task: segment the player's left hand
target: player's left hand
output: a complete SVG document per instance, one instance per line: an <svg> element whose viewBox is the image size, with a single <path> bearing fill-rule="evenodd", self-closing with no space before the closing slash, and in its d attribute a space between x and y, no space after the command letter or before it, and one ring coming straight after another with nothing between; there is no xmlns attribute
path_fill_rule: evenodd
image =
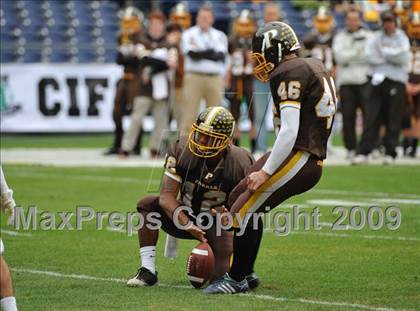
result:
<svg viewBox="0 0 420 311"><path fill-rule="evenodd" d="M248 189L254 192L255 191L264 183L270 178L270 174L269 176L265 171L261 169L261 170L254 172L249 175L247 179L247 183Z"/></svg>

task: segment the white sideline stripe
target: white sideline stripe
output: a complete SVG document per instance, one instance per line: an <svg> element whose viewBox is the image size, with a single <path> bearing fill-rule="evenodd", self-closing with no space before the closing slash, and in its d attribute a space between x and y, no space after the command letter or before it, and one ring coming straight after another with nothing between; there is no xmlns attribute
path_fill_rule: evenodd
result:
<svg viewBox="0 0 420 311"><path fill-rule="evenodd" d="M297 303L317 305L332 306L347 307L356 308L374 311L399 311L402 309L395 309L387 307L376 307L362 304L342 302L327 301L306 299L302 298L297 298L277 297L266 295L244 294L240 294L241 296L259 299L276 301ZM71 274L65 274L57 272L38 270L29 269L21 268L11 268L12 271L17 272L34 274L43 275L54 277L76 279L99 281L113 282L118 283L126 283L126 279L111 278L97 277L85 275ZM159 286L165 287L185 289L192 289L192 286L178 285L172 285L159 283Z"/></svg>
<svg viewBox="0 0 420 311"><path fill-rule="evenodd" d="M101 281L121 283L125 283L128 281L124 279L98 277L85 275L73 274L65 274L57 272L30 269L20 268L11 268L12 271L17 272L34 274L43 275L62 278L79 279L86 280ZM159 286L166 287L186 289L191 289L192 287L191 286L181 285L170 285L159 283Z"/></svg>
<svg viewBox="0 0 420 311"><path fill-rule="evenodd" d="M196 276L187 275L189 280L194 281L192 282L197 282L201 283L205 280L203 278L195 277Z"/></svg>
<svg viewBox="0 0 420 311"><path fill-rule="evenodd" d="M208 252L207 250L203 250L195 248L192 251L192 253L199 255L201 255L208 256Z"/></svg>
<svg viewBox="0 0 420 311"><path fill-rule="evenodd" d="M110 182L114 183L117 182L126 183L145 184L149 184L150 182L155 183L160 183L160 179L153 179L152 181L133 178L127 177L111 177L107 176L87 175L68 175L64 178L67 179L80 180L87 181ZM49 173L48 174L42 173L20 173L22 172L14 173L13 172L9 175L20 177L24 177L34 178L32 177L40 178L51 179L52 176L56 176L61 178L62 176L61 174Z"/></svg>
<svg viewBox="0 0 420 311"><path fill-rule="evenodd" d="M355 303L339 302L335 302L315 300L301 298L297 298L275 297L266 295L239 294L242 296L252 297L255 298L267 300L286 302L298 303L329 306L348 307L362 309L374 311L392 311L403 310L401 309L396 309L385 307L375 307L367 305Z"/></svg>
<svg viewBox="0 0 420 311"><path fill-rule="evenodd" d="M381 198L386 197L402 197L409 198L420 199L420 195L416 194L402 193L388 193L378 192L356 191L336 190L332 189L314 189L310 190L311 193L332 194L338 195L355 196L376 196Z"/></svg>
<svg viewBox="0 0 420 311"><path fill-rule="evenodd" d="M415 242L420 242L420 238L412 237L395 236L375 235L358 235L356 234L338 233L314 232L296 231L293 232L290 233L293 234L302 234L317 235L333 237L354 238L374 239L387 240L412 241Z"/></svg>
<svg viewBox="0 0 420 311"><path fill-rule="evenodd" d="M4 234L12 236L24 236L29 237L33 235L29 233L23 233L15 231L1 229L0 231L3 235Z"/></svg>
<svg viewBox="0 0 420 311"><path fill-rule="evenodd" d="M355 206L371 206L380 203L386 203L396 205L415 205L420 206L420 200L396 198L392 198L382 199L376 198L372 200L368 198L368 201L352 201L341 199L313 199L306 201L307 204L325 206L346 206L350 207Z"/></svg>

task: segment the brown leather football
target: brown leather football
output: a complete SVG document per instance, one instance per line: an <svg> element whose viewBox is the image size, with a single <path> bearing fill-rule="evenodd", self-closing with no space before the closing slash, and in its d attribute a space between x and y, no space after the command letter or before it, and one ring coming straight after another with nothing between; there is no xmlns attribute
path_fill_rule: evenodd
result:
<svg viewBox="0 0 420 311"><path fill-rule="evenodd" d="M209 281L213 274L215 261L213 252L209 244L201 242L194 248L188 258L186 268L187 276L191 283L195 288L200 288L208 281Z"/></svg>

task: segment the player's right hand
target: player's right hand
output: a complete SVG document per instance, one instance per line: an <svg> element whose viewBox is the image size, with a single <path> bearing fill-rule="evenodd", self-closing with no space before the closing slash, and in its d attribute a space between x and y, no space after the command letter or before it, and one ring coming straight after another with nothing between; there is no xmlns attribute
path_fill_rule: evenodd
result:
<svg viewBox="0 0 420 311"><path fill-rule="evenodd" d="M195 225L191 225L186 231L188 232L195 238L201 242L207 242L207 240L205 237L205 232L196 226Z"/></svg>

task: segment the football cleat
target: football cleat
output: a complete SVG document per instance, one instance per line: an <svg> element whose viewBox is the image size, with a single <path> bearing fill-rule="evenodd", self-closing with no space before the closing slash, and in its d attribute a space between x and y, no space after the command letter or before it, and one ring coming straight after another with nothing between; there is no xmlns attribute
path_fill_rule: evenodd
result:
<svg viewBox="0 0 420 311"><path fill-rule="evenodd" d="M135 287L152 286L156 284L157 284L158 280L157 275L157 271L155 275L149 270L147 268L141 267L137 272L135 276L127 281L127 286L130 287Z"/></svg>
<svg viewBox="0 0 420 311"><path fill-rule="evenodd" d="M246 282L247 281L249 289L251 290L255 289L259 286L260 282L259 278L258 277L255 273L253 273L245 277Z"/></svg>
<svg viewBox="0 0 420 311"><path fill-rule="evenodd" d="M244 293L250 290L249 289L249 288L247 280L245 279L240 282L236 281L230 277L228 273L227 272L224 276L218 279L213 282L206 288L203 291L204 294L229 294Z"/></svg>

